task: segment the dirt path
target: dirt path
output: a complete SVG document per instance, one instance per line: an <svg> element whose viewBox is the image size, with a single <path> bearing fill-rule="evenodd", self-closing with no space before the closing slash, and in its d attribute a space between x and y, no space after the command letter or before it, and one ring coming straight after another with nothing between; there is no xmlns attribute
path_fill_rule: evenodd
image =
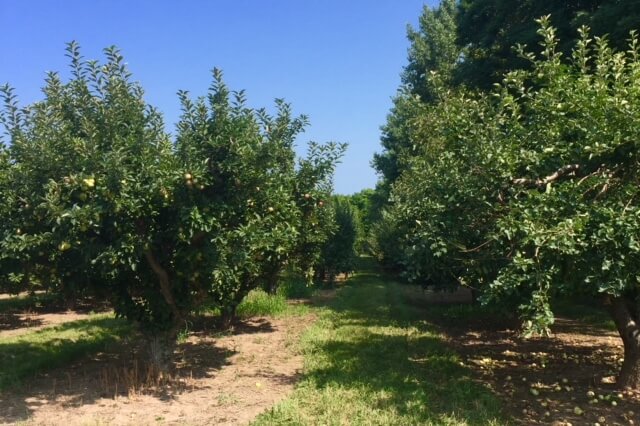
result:
<svg viewBox="0 0 640 426"><path fill-rule="evenodd" d="M194 333L184 342L180 344L175 354L177 372L171 384L160 391L147 381L148 388L144 389L138 384L146 382L131 352L131 343L115 354L99 354L95 357L46 374L29 382L28 387L0 394L0 423L11 424L19 421L29 425L82 425L89 424L144 425L150 424L229 425L245 424L286 396L292 390L302 367L302 356L296 352L300 334L314 320L312 316L279 319L255 318L240 322L229 335L213 336L204 331Z"/></svg>

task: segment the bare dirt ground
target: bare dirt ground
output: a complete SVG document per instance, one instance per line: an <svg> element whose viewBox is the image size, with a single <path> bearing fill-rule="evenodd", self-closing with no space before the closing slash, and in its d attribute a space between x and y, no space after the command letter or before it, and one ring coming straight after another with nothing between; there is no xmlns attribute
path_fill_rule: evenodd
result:
<svg viewBox="0 0 640 426"><path fill-rule="evenodd" d="M553 335L548 338L522 339L516 330L494 325L470 323L466 329L445 328L448 339L455 350L461 354L464 363L477 373L479 381L493 389L505 403L505 407L521 425L527 425L623 425L640 424L640 393L619 390L615 385L615 377L622 361L623 351L621 341L616 332L592 327L572 320L559 318L552 329Z"/></svg>
<svg viewBox="0 0 640 426"><path fill-rule="evenodd" d="M30 306L22 308L11 308L3 310L0 314L0 339L16 336L38 330L47 327L58 325L67 322L89 318L91 313L100 312L109 312L110 308L104 303L96 303L91 300L77 301L73 309L69 309L56 303L35 303ZM0 294L0 301L15 298L16 295ZM28 295L24 293L17 296L26 298Z"/></svg>
<svg viewBox="0 0 640 426"><path fill-rule="evenodd" d="M53 371L29 381L23 388L10 390L0 395L0 424L63 425L111 424L116 425L181 424L196 425L235 425L247 423L285 397L291 391L301 372L303 360L296 347L301 333L314 320L314 316L283 318L253 318L239 322L227 333L214 335L207 324L198 324L186 340L179 344L174 356L176 371L162 386L145 376L144 370L138 364L139 343L133 342L123 343L119 348Z"/></svg>

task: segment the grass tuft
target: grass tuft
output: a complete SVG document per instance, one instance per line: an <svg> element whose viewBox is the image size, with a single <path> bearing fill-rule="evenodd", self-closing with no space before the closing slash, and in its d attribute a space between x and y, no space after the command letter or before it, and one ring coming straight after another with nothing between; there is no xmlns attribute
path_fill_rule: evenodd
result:
<svg viewBox="0 0 640 426"><path fill-rule="evenodd" d="M269 294L261 289L257 289L250 292L238 307L237 312L238 316L244 318L256 316L268 316L277 317L302 315L310 311L310 307L302 303L293 304L289 302L283 293L279 292L275 295Z"/></svg>

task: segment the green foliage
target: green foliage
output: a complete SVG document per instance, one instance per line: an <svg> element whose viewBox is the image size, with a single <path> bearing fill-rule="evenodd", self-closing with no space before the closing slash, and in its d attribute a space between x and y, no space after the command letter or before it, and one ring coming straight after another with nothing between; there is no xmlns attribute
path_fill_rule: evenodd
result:
<svg viewBox="0 0 640 426"><path fill-rule="evenodd" d="M238 316L243 317L268 316L273 317L283 317L304 315L310 312L310 308L308 304L302 303L290 303L288 300L290 296L286 296L286 292L281 291L282 287L278 287L278 294L270 294L261 289L252 290L239 305L237 311Z"/></svg>
<svg viewBox="0 0 640 426"><path fill-rule="evenodd" d="M395 185L390 216L398 231L395 248L402 252L402 265L409 281L446 286L465 284L483 289L485 302L519 303L529 332L545 332L554 319L548 302L553 294L606 296L629 300L630 307L637 297L640 250L634 236L640 234L640 206L638 202L638 134L640 111L636 108L640 97L638 43L634 36L627 53L612 51L603 39L592 40L584 28L568 66L561 59L555 32L547 18L542 18L539 33L543 39L540 56L521 51L522 57L531 62L529 70L510 73L490 94L450 91L440 103L427 109L420 119L425 130L421 143L415 146L419 154L410 159L411 167Z"/></svg>
<svg viewBox="0 0 640 426"><path fill-rule="evenodd" d="M419 18L419 28L415 29L409 26L407 30L407 37L410 43L408 54L408 63L402 75L402 81L409 93L418 95L423 102L429 103L435 100L438 95L430 79L431 74L438 73L442 79L448 80L452 77L457 64L461 58L462 50L456 43L457 33L457 21L458 9L456 0L442 0L437 8L432 8L427 5L423 5L423 10Z"/></svg>
<svg viewBox="0 0 640 426"><path fill-rule="evenodd" d="M322 262L323 248L329 239L336 231L337 224L334 210L331 205L330 198L333 186L332 178L337 162L346 148L345 144L332 144L322 145L310 144L308 154L305 159L300 160L296 178L296 188L295 195L301 214L301 223L300 236L295 249L295 258L294 262L300 272L306 276L310 283L317 274Z"/></svg>
<svg viewBox="0 0 640 426"><path fill-rule="evenodd" d="M273 295L267 293L261 289L257 289L251 291L245 298L239 306L237 312L240 317L264 316L268 315L273 316L283 313L288 307L286 298L279 294Z"/></svg>
<svg viewBox="0 0 640 426"><path fill-rule="evenodd" d="M384 151L374 156L373 165L382 178L378 191L386 203L391 186L407 167L406 159L412 153L416 135L414 118L419 115L424 105L437 102L441 93L437 87L450 84L455 70L462 54L462 49L456 45L457 17L456 0L443 0L436 9L425 5L419 20L419 29L408 28L407 35L410 42L408 61L402 75L402 84L394 100L394 104L382 129L381 143Z"/></svg>
<svg viewBox="0 0 640 426"><path fill-rule="evenodd" d="M293 271L286 271L282 274L277 291L277 294L283 296L288 299L302 299L311 297L314 291L314 286L301 276Z"/></svg>
<svg viewBox="0 0 640 426"><path fill-rule="evenodd" d="M537 26L534 19L547 15L551 15L551 22L556 29L560 41L557 47L566 57L570 56L577 40L578 31L582 25L592 26L595 35L602 36L607 34L612 45L620 49L626 49L629 31L637 29L640 15L640 5L637 1L623 0L572 0L562 1L548 0L526 1L496 0L461 0L457 22L458 34L458 44L466 47L465 58L455 72L457 81L466 85L488 89L494 83L500 81L506 72L530 66L528 61L524 60L514 51L513 46L526 45L537 53Z"/></svg>
<svg viewBox="0 0 640 426"><path fill-rule="evenodd" d="M357 210L353 206L348 198L338 196L333 198L332 204L335 214L336 229L325 243L322 249L322 258L319 268L321 277L327 277L331 282L335 276L340 273L348 273L354 270L357 257L356 249L356 245L360 231L360 222Z"/></svg>
<svg viewBox="0 0 640 426"><path fill-rule="evenodd" d="M372 226L378 218L379 211L376 204L377 192L373 189L366 189L348 196L343 196L352 206L357 211L358 227L358 235L356 243L356 252L361 255L366 254L370 254L372 245L371 236L371 232Z"/></svg>
<svg viewBox="0 0 640 426"><path fill-rule="evenodd" d="M161 115L144 101L142 88L131 77L117 48L105 49L106 63L84 60L76 43L69 44L67 51L71 64L71 79L65 84L55 72L48 75L42 101L21 109L11 88L2 87L4 106L0 118L10 143L9 147L0 146L0 212L9 219L0 223L0 284L14 293L36 285L70 296L86 290L109 297L119 315L134 321L149 333L174 337L189 314L211 304L230 317L239 303L251 290L275 278L288 263L312 270L318 261L320 249L333 227L333 215L323 204L331 192L331 179L336 163L346 148L340 144L309 144L309 156L296 164L294 141L307 124L306 116L294 117L289 104L276 99L276 115L247 107L244 92L231 92L223 82L220 70L213 71L213 82L206 96L192 100L185 91L178 93L183 109L174 144L165 132Z"/></svg>

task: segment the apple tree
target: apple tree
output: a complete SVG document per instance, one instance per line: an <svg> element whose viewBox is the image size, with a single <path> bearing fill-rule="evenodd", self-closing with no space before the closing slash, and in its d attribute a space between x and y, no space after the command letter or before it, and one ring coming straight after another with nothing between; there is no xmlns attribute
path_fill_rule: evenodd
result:
<svg viewBox="0 0 640 426"><path fill-rule="evenodd" d="M426 109L419 121L423 137L415 140L418 154L410 160L411 168L394 184L388 223L397 225L392 249L398 250L405 274L411 281L446 286L462 284L479 289L485 302L520 306L527 333L545 333L554 320L550 302L553 295L583 295L602 300L610 310L625 346L625 359L618 381L619 385L640 388L640 281L640 247L636 239L640 232L638 133L640 126L640 78L639 42L633 33L627 52L614 52L604 39L592 39L584 27L569 64L561 59L554 30L543 17L539 33L543 38L540 56L520 50L522 57L532 63L528 70L511 72L489 93L444 89L439 103Z"/></svg>
<svg viewBox="0 0 640 426"><path fill-rule="evenodd" d="M216 305L228 319L244 295L261 282L274 262L284 262L298 251L301 217L294 195L297 189L293 140L306 124L304 117L292 118L289 106L278 100L276 117L246 107L242 92L231 94L216 70L213 84L207 96L193 101L180 92L183 109L175 144L165 132L161 115L144 101L142 87L133 81L117 48L105 49L106 63L84 60L76 43L68 45L72 77L66 83L55 73L48 74L41 101L20 109L10 88L3 88L5 106L0 117L9 140L8 148L1 151L0 190L3 196L2 209L8 219L0 225L0 259L4 283L31 280L46 283L55 291L73 295L80 291L96 291L111 299L117 314L136 322L150 339L152 359L161 367L165 364L172 342L189 315L203 306Z"/></svg>

